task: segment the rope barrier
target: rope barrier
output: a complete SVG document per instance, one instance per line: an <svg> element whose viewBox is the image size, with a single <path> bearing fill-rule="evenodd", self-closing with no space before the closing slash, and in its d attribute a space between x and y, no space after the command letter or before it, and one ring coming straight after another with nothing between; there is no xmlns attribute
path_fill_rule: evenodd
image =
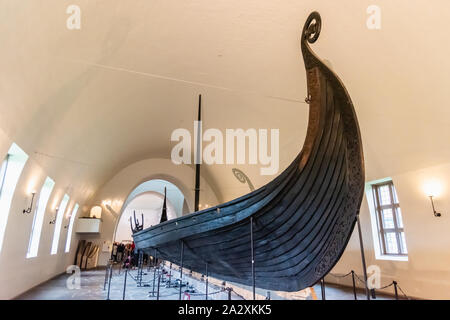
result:
<svg viewBox="0 0 450 320"><path fill-rule="evenodd" d="M336 278L344 278L352 274L352 271L350 271L350 272L344 275L339 275L330 273L328 274Z"/></svg>
<svg viewBox="0 0 450 320"><path fill-rule="evenodd" d="M393 284L394 286L394 282L391 283L383 287L377 288L378 290L382 290L392 286Z"/></svg>
<svg viewBox="0 0 450 320"><path fill-rule="evenodd" d="M345 278L349 276L353 273L356 279L365 286L366 282L362 279L352 270L346 274L335 274L329 273L329 275L335 278ZM378 290L383 290L395 285L399 289L402 294L407 300L412 300L406 294L403 290L396 282L397 281L393 281L386 285L379 288L372 288ZM133 276L129 269L128 275L136 282L139 275ZM222 289L213 293L208 293L208 297L225 291ZM190 293L190 296L204 296L204 293ZM246 300L244 296L241 295L234 291L233 292L235 295L244 300ZM172 293L174 294L160 295L160 297L169 297L178 293L176 292ZM120 275L120 272L115 271L112 267L112 275ZM106 286L107 281L105 280L104 286ZM149 282L142 281L144 284ZM109 267L108 265L107 270L108 272Z"/></svg>
<svg viewBox="0 0 450 320"><path fill-rule="evenodd" d="M392 281L391 283L386 285L379 288L372 288L372 290L374 289L379 290L383 290L388 288L394 285L400 290L403 295L407 300L411 300L405 293L397 283L396 281ZM366 283L363 279L361 279L353 270L348 273L344 275L339 275L330 273L328 274L336 278L344 278L352 274L353 273L357 280L361 282L365 287Z"/></svg>
<svg viewBox="0 0 450 320"><path fill-rule="evenodd" d="M244 297L236 292L234 291L233 291L235 295L236 295L241 298L241 299L246 300L245 297Z"/></svg>
<svg viewBox="0 0 450 320"><path fill-rule="evenodd" d="M355 273L355 275L356 279L360 281L361 283L365 285L365 281L363 280Z"/></svg>
<svg viewBox="0 0 450 320"><path fill-rule="evenodd" d="M411 300L412 299L408 297L404 292L398 284L397 287L402 293L407 300Z"/></svg>
<svg viewBox="0 0 450 320"><path fill-rule="evenodd" d="M205 293L190 293L190 296L205 296ZM212 293L208 293L208 298L210 295L214 295L218 293L223 292L223 290L220 290Z"/></svg>

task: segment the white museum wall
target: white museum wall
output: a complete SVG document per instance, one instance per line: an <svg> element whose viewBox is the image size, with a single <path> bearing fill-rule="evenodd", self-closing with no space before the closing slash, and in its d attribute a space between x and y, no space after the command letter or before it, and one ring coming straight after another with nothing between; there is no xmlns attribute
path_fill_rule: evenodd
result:
<svg viewBox="0 0 450 320"><path fill-rule="evenodd" d="M366 197L363 200L361 211L361 223L367 266L376 265L381 268L381 286L396 280L405 293L412 297L431 299L450 299L450 202L449 198L450 188L450 163L418 170L410 171L397 175L391 176L396 188L402 212L408 255L408 261L376 260L369 208ZM331 272L335 274L343 274L349 272L352 268L361 278L362 270L358 233L356 227L341 259ZM440 218L434 217L430 201L423 188L430 181L437 181L441 183L443 189L435 199L436 210L443 214ZM326 281L351 285L351 276L343 280L328 276ZM385 292L393 293L393 288L389 287Z"/></svg>
<svg viewBox="0 0 450 320"><path fill-rule="evenodd" d="M22 210L28 208L31 198L28 190L33 189L37 190L36 199L47 174L35 160L31 151L26 149L24 151L30 156L24 168L17 184L10 208L4 240L0 256L0 299L10 299L47 280L59 274L63 273L72 262L77 243L77 236L73 230L70 253L65 253L65 245L68 231L63 226L68 224L67 214L64 215L59 242L58 253L54 255L50 255L51 244L55 225L50 225L49 221L55 216L55 207L59 204L65 192L71 196L66 212L71 212L76 201L81 207L86 195L76 185L69 191L66 186L71 182L64 169L51 176L56 183L46 208L37 257L31 258L26 258L33 219L34 210L29 214L23 214ZM0 129L0 157L3 158L7 153L12 141ZM79 209L77 216L81 213ZM33 206L35 208L36 201Z"/></svg>

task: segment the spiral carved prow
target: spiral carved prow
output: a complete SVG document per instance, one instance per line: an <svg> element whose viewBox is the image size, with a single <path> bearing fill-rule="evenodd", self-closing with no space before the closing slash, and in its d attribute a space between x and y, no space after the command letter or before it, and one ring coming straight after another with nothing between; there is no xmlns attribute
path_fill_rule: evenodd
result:
<svg viewBox="0 0 450 320"><path fill-rule="evenodd" d="M318 38L320 34L322 22L321 21L321 17L319 13L315 11L314 10L308 17L305 23L302 34L303 39L301 40L306 41L310 43L314 43Z"/></svg>

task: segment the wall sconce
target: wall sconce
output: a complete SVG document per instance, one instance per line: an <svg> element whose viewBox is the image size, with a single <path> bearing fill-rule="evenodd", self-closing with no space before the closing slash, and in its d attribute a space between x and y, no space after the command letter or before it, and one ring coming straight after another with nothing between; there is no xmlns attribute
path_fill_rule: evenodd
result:
<svg viewBox="0 0 450 320"><path fill-rule="evenodd" d="M433 211L434 216L437 217L441 217L441 213L436 211L434 204L433 198L440 194L442 191L442 186L440 182L438 181L432 180L434 181L429 181L424 187L425 192L430 199Z"/></svg>
<svg viewBox="0 0 450 320"><path fill-rule="evenodd" d="M57 215L59 210L59 207L56 207L55 210L55 218L50 221L49 224L55 224L56 222Z"/></svg>
<svg viewBox="0 0 450 320"><path fill-rule="evenodd" d="M24 209L23 212L23 214L27 213L27 214L31 213L32 209L35 196L36 192L37 191L32 191L32 197L30 205L28 208L29 209Z"/></svg>
<svg viewBox="0 0 450 320"><path fill-rule="evenodd" d="M429 195L429 197L431 201L433 212L435 217L441 217L441 213L440 213L435 210L435 208L433 200L433 196L431 195Z"/></svg>
<svg viewBox="0 0 450 320"><path fill-rule="evenodd" d="M71 218L71 216L68 217L68 221L69 221L67 225L64 226L64 229L67 229L69 226Z"/></svg>

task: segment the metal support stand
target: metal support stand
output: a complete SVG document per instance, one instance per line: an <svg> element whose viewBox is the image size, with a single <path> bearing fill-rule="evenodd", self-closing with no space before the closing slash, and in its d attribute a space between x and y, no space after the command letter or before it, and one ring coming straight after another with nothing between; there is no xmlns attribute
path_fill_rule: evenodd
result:
<svg viewBox="0 0 450 320"><path fill-rule="evenodd" d="M365 257L363 244L361 227L360 223L359 214L356 215L358 229L359 239L360 244L361 256L363 270L364 278L364 285L366 293L367 300L370 300L370 294L368 289L367 280L367 274Z"/></svg>
<svg viewBox="0 0 450 320"><path fill-rule="evenodd" d="M138 276L137 280L138 284L138 287L140 287L142 286L143 270L143 252L140 250L139 249L138 256Z"/></svg>
<svg viewBox="0 0 450 320"><path fill-rule="evenodd" d="M353 288L354 300L357 300L356 283L355 282L355 274L353 270L351 271L352 277Z"/></svg>
<svg viewBox="0 0 450 320"><path fill-rule="evenodd" d="M124 281L123 296L123 300L125 300L126 288L127 279L128 269L125 270Z"/></svg>
<svg viewBox="0 0 450 320"><path fill-rule="evenodd" d="M397 300L399 300L398 294L397 283L396 281L393 281L394 288L395 298Z"/></svg>
<svg viewBox="0 0 450 320"><path fill-rule="evenodd" d="M321 290L322 300L326 300L325 289L325 282L323 277L320 281L322 282L320 282L321 284Z"/></svg>
<svg viewBox="0 0 450 320"><path fill-rule="evenodd" d="M256 300L255 280L255 269L254 252L254 248L253 229L253 217L250 217L250 227L251 245L251 259L252 273L252 277L253 295L253 300Z"/></svg>
<svg viewBox="0 0 450 320"><path fill-rule="evenodd" d="M184 243L185 242L181 241L181 256L180 275L179 293L179 300L181 300L182 286L182 281L183 269L183 265L184 247Z"/></svg>
<svg viewBox="0 0 450 320"><path fill-rule="evenodd" d="M156 300L159 300L160 290L160 286L161 274L160 272L158 276L157 289L157 296Z"/></svg>
<svg viewBox="0 0 450 320"><path fill-rule="evenodd" d="M155 252L153 257L154 259L154 273L152 289L151 296L154 297L155 295L155 289L156 275L157 265L156 267L157 263L156 262L157 258L156 256L157 252L155 248Z"/></svg>
<svg viewBox="0 0 450 320"><path fill-rule="evenodd" d="M226 289L228 292L228 300L232 300L231 296L232 288L230 287Z"/></svg>
<svg viewBox="0 0 450 320"><path fill-rule="evenodd" d="M105 269L105 275L104 286L103 290L106 290L106 285L108 281L109 275L109 264L108 264Z"/></svg>
<svg viewBox="0 0 450 320"><path fill-rule="evenodd" d="M170 289L171 279L172 273L171 275L172 267L172 262L170 262L169 269L169 277L168 286Z"/></svg>
<svg viewBox="0 0 450 320"><path fill-rule="evenodd" d="M206 285L205 294L205 300L208 300L208 263L206 263L206 280L205 278L206 282L205 280Z"/></svg>
<svg viewBox="0 0 450 320"><path fill-rule="evenodd" d="M110 265L109 270L109 274L108 287L107 300L110 300L110 289L112 274L112 265Z"/></svg>
<svg viewBox="0 0 450 320"><path fill-rule="evenodd" d="M155 296L155 289L156 273L156 265L154 268L154 269L153 285L152 286L152 296Z"/></svg>

